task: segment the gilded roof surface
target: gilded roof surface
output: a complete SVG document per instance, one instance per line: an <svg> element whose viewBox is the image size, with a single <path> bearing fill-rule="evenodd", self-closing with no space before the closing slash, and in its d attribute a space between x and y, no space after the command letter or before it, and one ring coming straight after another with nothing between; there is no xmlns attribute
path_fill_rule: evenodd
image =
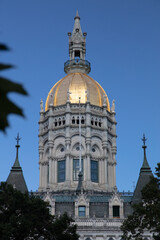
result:
<svg viewBox="0 0 160 240"><path fill-rule="evenodd" d="M104 90L96 81L86 74L84 73L77 72L75 73L71 73L66 76L57 82L52 88L49 93L47 97L45 108L46 112L48 110L49 104L53 103L53 106L58 106L66 104L67 100L68 90L69 92L69 99L71 103L79 103L79 96L80 98L80 102L82 103L86 103L87 99L87 94L90 102L90 104L102 107L104 100L104 96L105 94L107 108L109 112L110 111L110 107L108 98ZM86 91L88 92L86 95Z"/></svg>

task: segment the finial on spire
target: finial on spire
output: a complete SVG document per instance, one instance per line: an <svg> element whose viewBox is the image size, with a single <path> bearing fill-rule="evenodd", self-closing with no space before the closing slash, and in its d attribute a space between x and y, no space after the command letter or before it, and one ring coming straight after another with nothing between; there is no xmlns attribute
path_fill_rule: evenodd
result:
<svg viewBox="0 0 160 240"><path fill-rule="evenodd" d="M144 145L143 144L142 148L146 148L147 146L145 144L147 140L147 138L145 138L145 134L143 134L143 138L140 140L142 140Z"/></svg>
<svg viewBox="0 0 160 240"><path fill-rule="evenodd" d="M19 141L22 139L19 137L19 133L18 133L16 138L15 138L17 142L16 146L15 146L17 150L16 151L16 159L14 163L13 168L17 168L18 167L19 169L20 166L18 158L18 152L19 146L20 148Z"/></svg>
<svg viewBox="0 0 160 240"><path fill-rule="evenodd" d="M149 163L148 165L146 154L146 148L147 148L146 144L147 138L146 139L145 134L143 134L143 138L141 139L143 142L142 148L144 149L144 158L142 166L142 169L149 169L150 171Z"/></svg>
<svg viewBox="0 0 160 240"><path fill-rule="evenodd" d="M78 9L77 9L75 18L73 19L79 18L80 19L78 11Z"/></svg>
<svg viewBox="0 0 160 240"><path fill-rule="evenodd" d="M19 147L19 141L22 139L19 137L19 133L17 133L17 137L15 138L17 142L16 148L18 145Z"/></svg>

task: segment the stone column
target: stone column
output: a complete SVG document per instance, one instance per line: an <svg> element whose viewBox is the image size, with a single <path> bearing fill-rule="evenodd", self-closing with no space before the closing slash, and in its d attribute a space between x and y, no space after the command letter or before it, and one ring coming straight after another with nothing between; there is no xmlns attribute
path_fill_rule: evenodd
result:
<svg viewBox="0 0 160 240"><path fill-rule="evenodd" d="M113 169L113 187L116 186L116 155L117 151L116 140L117 135L116 137L116 123L117 125L115 118L115 111L112 111L111 115L112 119L112 135L113 133L112 142L112 147L111 149L112 153Z"/></svg>
<svg viewBox="0 0 160 240"><path fill-rule="evenodd" d="M108 133L107 131L108 127L107 112L107 107L104 103L103 108L103 134L102 141L103 155L103 159L104 165L103 163L104 168L104 172L102 181L103 187L103 188L107 189L108 187L108 176L107 161L108 157L107 153L108 139Z"/></svg>
<svg viewBox="0 0 160 240"><path fill-rule="evenodd" d="M39 167L40 171L39 175L40 173L39 178L39 189L43 188L42 187L42 172L43 166L42 165L43 159L43 155L44 151L43 142L41 141L43 141L42 137L40 137L39 142Z"/></svg>
<svg viewBox="0 0 160 240"><path fill-rule="evenodd" d="M70 102L68 98L66 105L66 112L65 114L66 118L66 122L65 137L66 153L66 176L65 185L66 187L70 187L72 178L72 175L70 171L71 167L70 154L70 146L71 142L70 131L71 119L71 115Z"/></svg>
<svg viewBox="0 0 160 240"><path fill-rule="evenodd" d="M90 187L91 182L90 169L91 153L91 111L89 99L89 93L87 93L88 96L87 97L86 110L85 108L86 112L86 134L85 138L86 148L86 169L84 169L84 171L86 170L85 175L85 179L84 179L86 183L86 186Z"/></svg>
<svg viewBox="0 0 160 240"><path fill-rule="evenodd" d="M47 188L49 188L52 184L52 169L53 153L53 131L52 133L53 129L53 115L54 107L53 109L53 104L52 102L49 106L49 114L48 123L49 121L48 128L48 146L49 150L48 159L48 163L47 168L50 168L48 169L47 170L47 177L46 175L47 181Z"/></svg>

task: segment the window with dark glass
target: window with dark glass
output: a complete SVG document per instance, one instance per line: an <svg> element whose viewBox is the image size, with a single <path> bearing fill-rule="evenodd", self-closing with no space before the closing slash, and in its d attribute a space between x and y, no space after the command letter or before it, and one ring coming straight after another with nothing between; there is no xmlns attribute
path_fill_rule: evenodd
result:
<svg viewBox="0 0 160 240"><path fill-rule="evenodd" d="M58 161L58 182L64 182L65 180L65 160L61 160L63 161Z"/></svg>
<svg viewBox="0 0 160 240"><path fill-rule="evenodd" d="M79 159L73 159L73 180L76 181L78 180L79 168ZM82 169L82 173L83 171L83 159L81 159Z"/></svg>
<svg viewBox="0 0 160 240"><path fill-rule="evenodd" d="M72 118L72 124L75 124L75 118Z"/></svg>
<svg viewBox="0 0 160 240"><path fill-rule="evenodd" d="M113 217L120 217L120 207L118 206L113 206Z"/></svg>
<svg viewBox="0 0 160 240"><path fill-rule="evenodd" d="M79 124L79 116L77 119L77 124Z"/></svg>
<svg viewBox="0 0 160 240"><path fill-rule="evenodd" d="M84 118L82 116L81 123L82 124L84 124Z"/></svg>
<svg viewBox="0 0 160 240"><path fill-rule="evenodd" d="M84 206L79 206L78 209L78 216L81 217L85 217L86 215L86 207Z"/></svg>
<svg viewBox="0 0 160 240"><path fill-rule="evenodd" d="M91 119L91 125L93 125L94 121L93 123L93 119Z"/></svg>
<svg viewBox="0 0 160 240"><path fill-rule="evenodd" d="M91 181L94 182L98 182L98 161L91 160Z"/></svg>

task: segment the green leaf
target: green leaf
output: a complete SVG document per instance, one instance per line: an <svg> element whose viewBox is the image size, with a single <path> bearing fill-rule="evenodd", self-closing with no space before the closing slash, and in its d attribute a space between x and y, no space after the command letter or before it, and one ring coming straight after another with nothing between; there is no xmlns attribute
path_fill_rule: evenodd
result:
<svg viewBox="0 0 160 240"><path fill-rule="evenodd" d="M7 119L9 114L16 114L20 116L24 117L23 110L19 107L13 102L8 98L7 94L10 92L18 93L23 95L27 95L27 93L21 84L14 83L4 78L0 77L0 130L5 131L5 128L9 126L9 123Z"/></svg>
<svg viewBox="0 0 160 240"><path fill-rule="evenodd" d="M13 66L9 64L6 64L0 63L0 71L8 69L13 68Z"/></svg>
<svg viewBox="0 0 160 240"><path fill-rule="evenodd" d="M7 45L0 43L0 51L5 51L10 50Z"/></svg>

